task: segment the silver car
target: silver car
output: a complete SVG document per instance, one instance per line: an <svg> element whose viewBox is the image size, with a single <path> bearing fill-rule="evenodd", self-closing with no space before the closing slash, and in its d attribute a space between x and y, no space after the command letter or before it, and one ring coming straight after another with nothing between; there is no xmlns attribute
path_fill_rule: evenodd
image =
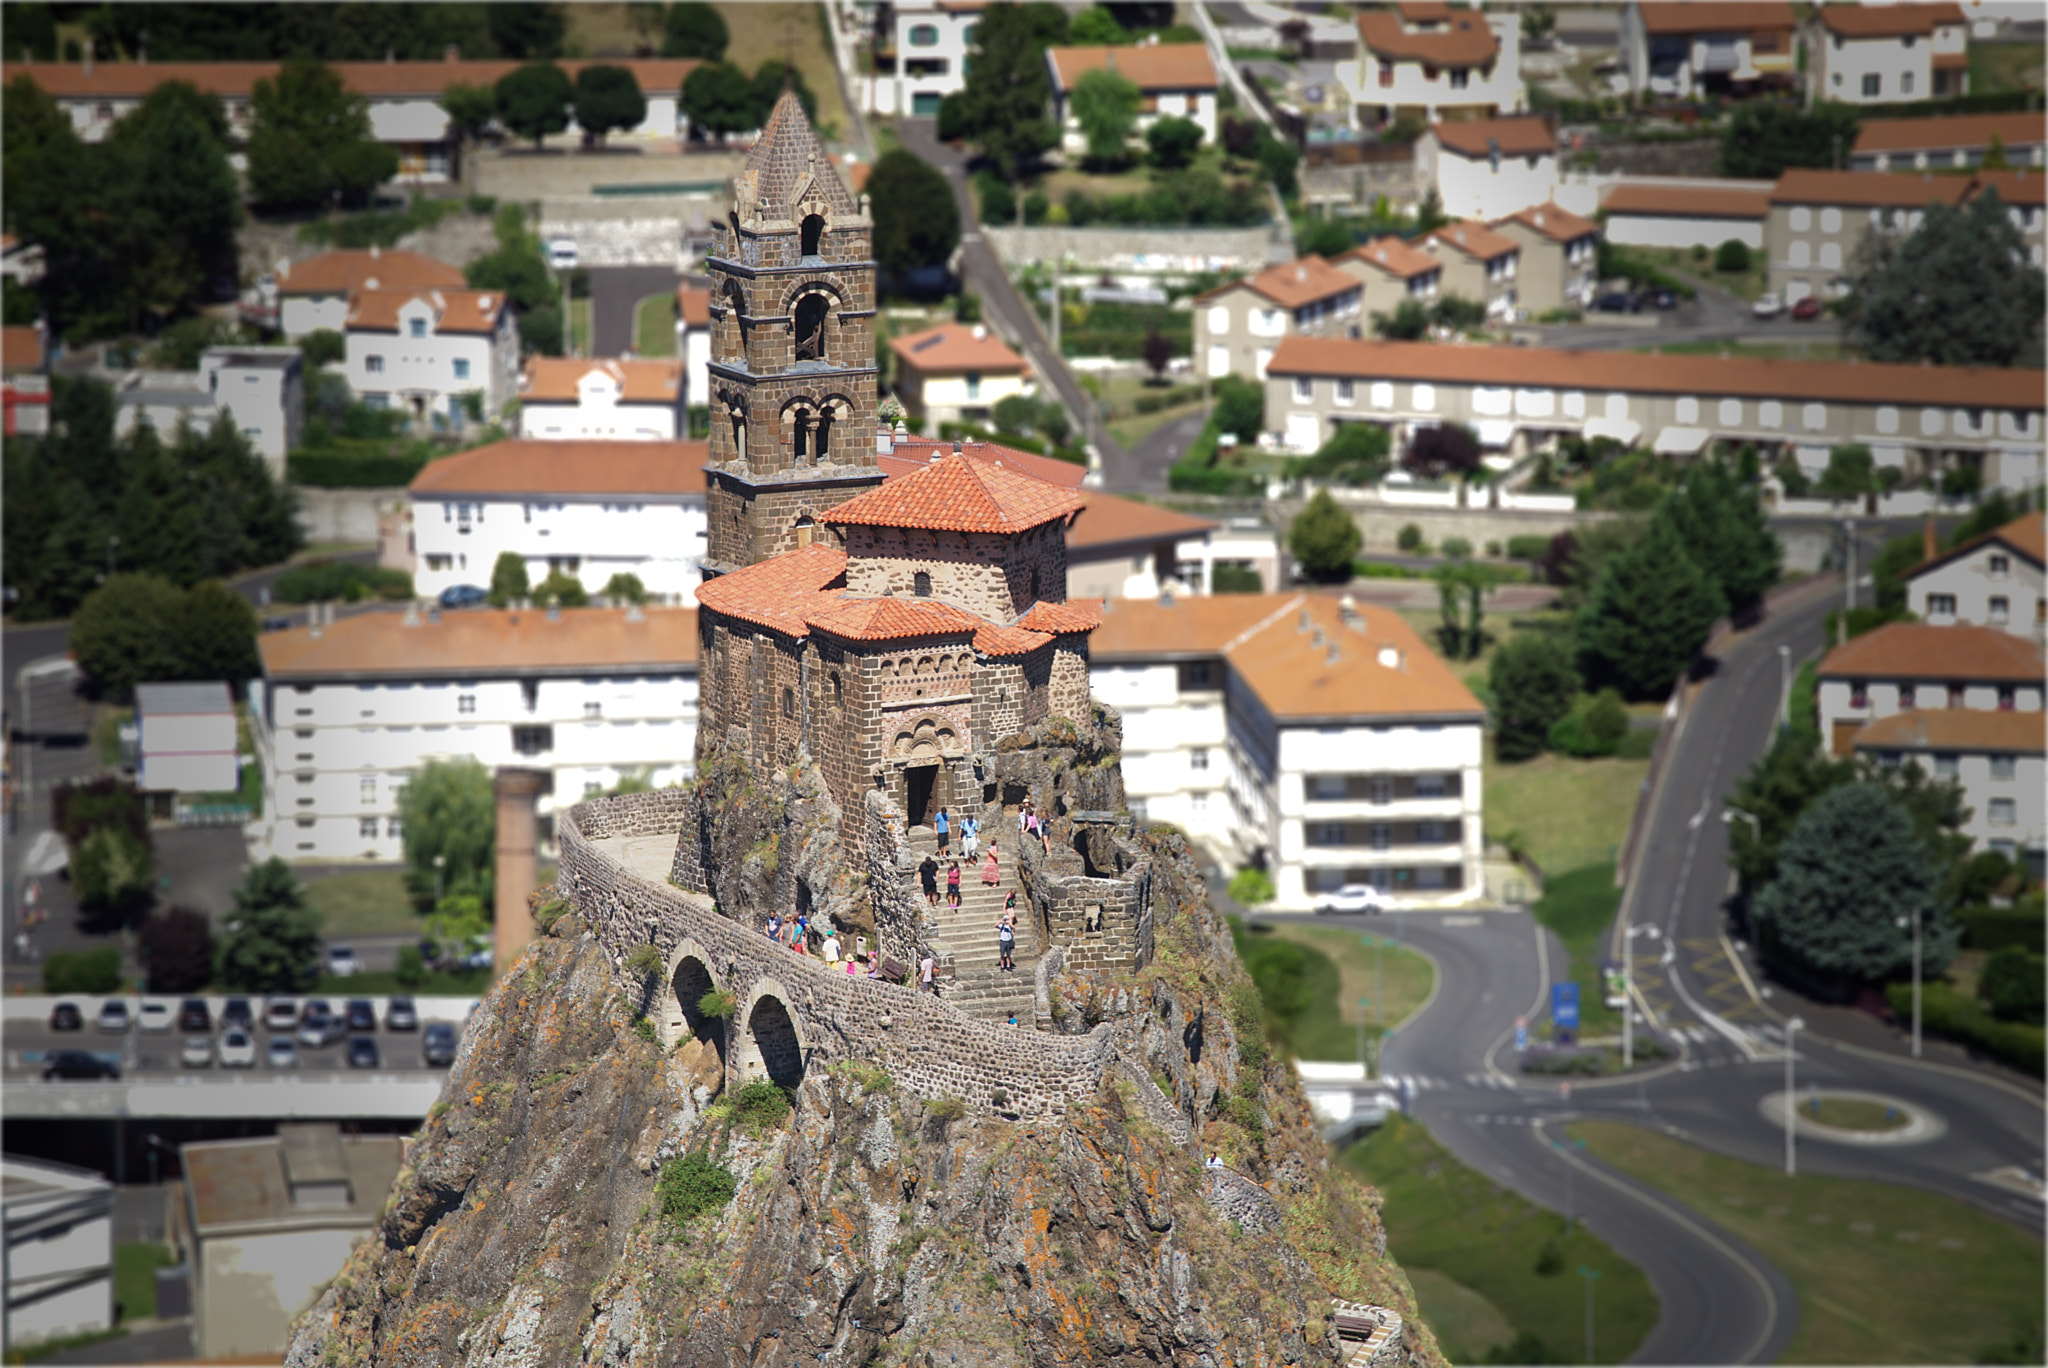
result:
<svg viewBox="0 0 2048 1368"><path fill-rule="evenodd" d="M191 1036L184 1039L180 1053L180 1065L184 1068L201 1068L210 1067L214 1060L213 1043L209 1037Z"/></svg>
<svg viewBox="0 0 2048 1368"><path fill-rule="evenodd" d="M298 1060L298 1049L296 1041L289 1035L274 1035L269 1040L266 1053L266 1061L269 1067L275 1069L290 1069L296 1067Z"/></svg>

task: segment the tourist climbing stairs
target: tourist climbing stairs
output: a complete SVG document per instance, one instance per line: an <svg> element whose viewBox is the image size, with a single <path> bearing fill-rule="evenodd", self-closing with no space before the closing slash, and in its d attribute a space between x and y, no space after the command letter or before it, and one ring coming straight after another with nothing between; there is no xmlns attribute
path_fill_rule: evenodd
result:
<svg viewBox="0 0 2048 1368"><path fill-rule="evenodd" d="M957 910L946 906L946 858L940 858L937 950L942 960L950 955L954 973L951 983L941 983L942 995L971 1016L1005 1021L1014 1014L1021 1025L1029 1027L1034 1017L1034 972L1041 947L1012 862L1015 846L1005 841L999 856L1003 880L992 888L981 883L981 861L961 859L961 905ZM1008 892L1019 891L1013 971L1001 971L996 929ZM908 844L919 864L927 854L937 854L936 833L928 827L911 827ZM924 894L915 871L909 876L920 900ZM960 855L957 834L952 839L951 856Z"/></svg>

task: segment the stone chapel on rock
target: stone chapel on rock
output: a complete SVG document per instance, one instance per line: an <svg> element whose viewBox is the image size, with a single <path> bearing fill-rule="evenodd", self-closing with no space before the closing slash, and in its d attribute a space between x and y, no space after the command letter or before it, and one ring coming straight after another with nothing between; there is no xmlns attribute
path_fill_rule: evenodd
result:
<svg viewBox="0 0 2048 1368"><path fill-rule="evenodd" d="M977 768L1001 738L1051 718L1089 715L1087 640L1102 619L1100 600L1066 601L1066 534L1084 499L1025 473L943 449L922 469L887 480L877 461L872 221L842 184L793 95L784 94L735 183L734 206L708 265L713 279L712 430L708 479L709 551L698 596L702 675L698 760L739 754L760 765L789 765L802 746L818 761L842 814L841 839L850 855L860 849L862 794L886 788L915 827L941 807L981 806L984 794Z"/></svg>

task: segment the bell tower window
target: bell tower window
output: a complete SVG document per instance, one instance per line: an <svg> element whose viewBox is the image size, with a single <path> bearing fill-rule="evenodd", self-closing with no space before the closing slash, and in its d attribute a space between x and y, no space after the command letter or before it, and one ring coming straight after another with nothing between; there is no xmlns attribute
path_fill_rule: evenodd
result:
<svg viewBox="0 0 2048 1368"><path fill-rule="evenodd" d="M734 443L735 459L744 464L748 456L746 417L742 412L735 410L730 414Z"/></svg>
<svg viewBox="0 0 2048 1368"><path fill-rule="evenodd" d="M825 226L823 216L812 214L803 219L800 226L800 249L802 257L814 257L818 255Z"/></svg>
<svg viewBox="0 0 2048 1368"><path fill-rule="evenodd" d="M826 331L830 300L825 294L815 292L806 295L798 301L794 313L794 359L798 361L821 361L826 359Z"/></svg>
<svg viewBox="0 0 2048 1368"><path fill-rule="evenodd" d="M800 463L807 457L810 431L810 416L807 410L799 408L792 412L791 421L794 459Z"/></svg>

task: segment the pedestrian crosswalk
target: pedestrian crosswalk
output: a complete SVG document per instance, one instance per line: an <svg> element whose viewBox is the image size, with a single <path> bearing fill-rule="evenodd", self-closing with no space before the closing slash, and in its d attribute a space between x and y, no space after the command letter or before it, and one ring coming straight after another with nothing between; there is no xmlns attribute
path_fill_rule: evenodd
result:
<svg viewBox="0 0 2048 1368"><path fill-rule="evenodd" d="M1512 1090L1518 1086L1513 1079L1497 1075L1471 1072L1456 1080L1440 1076L1397 1073L1384 1074L1382 1081L1385 1086L1408 1093L1445 1090L1461 1086L1481 1089Z"/></svg>

